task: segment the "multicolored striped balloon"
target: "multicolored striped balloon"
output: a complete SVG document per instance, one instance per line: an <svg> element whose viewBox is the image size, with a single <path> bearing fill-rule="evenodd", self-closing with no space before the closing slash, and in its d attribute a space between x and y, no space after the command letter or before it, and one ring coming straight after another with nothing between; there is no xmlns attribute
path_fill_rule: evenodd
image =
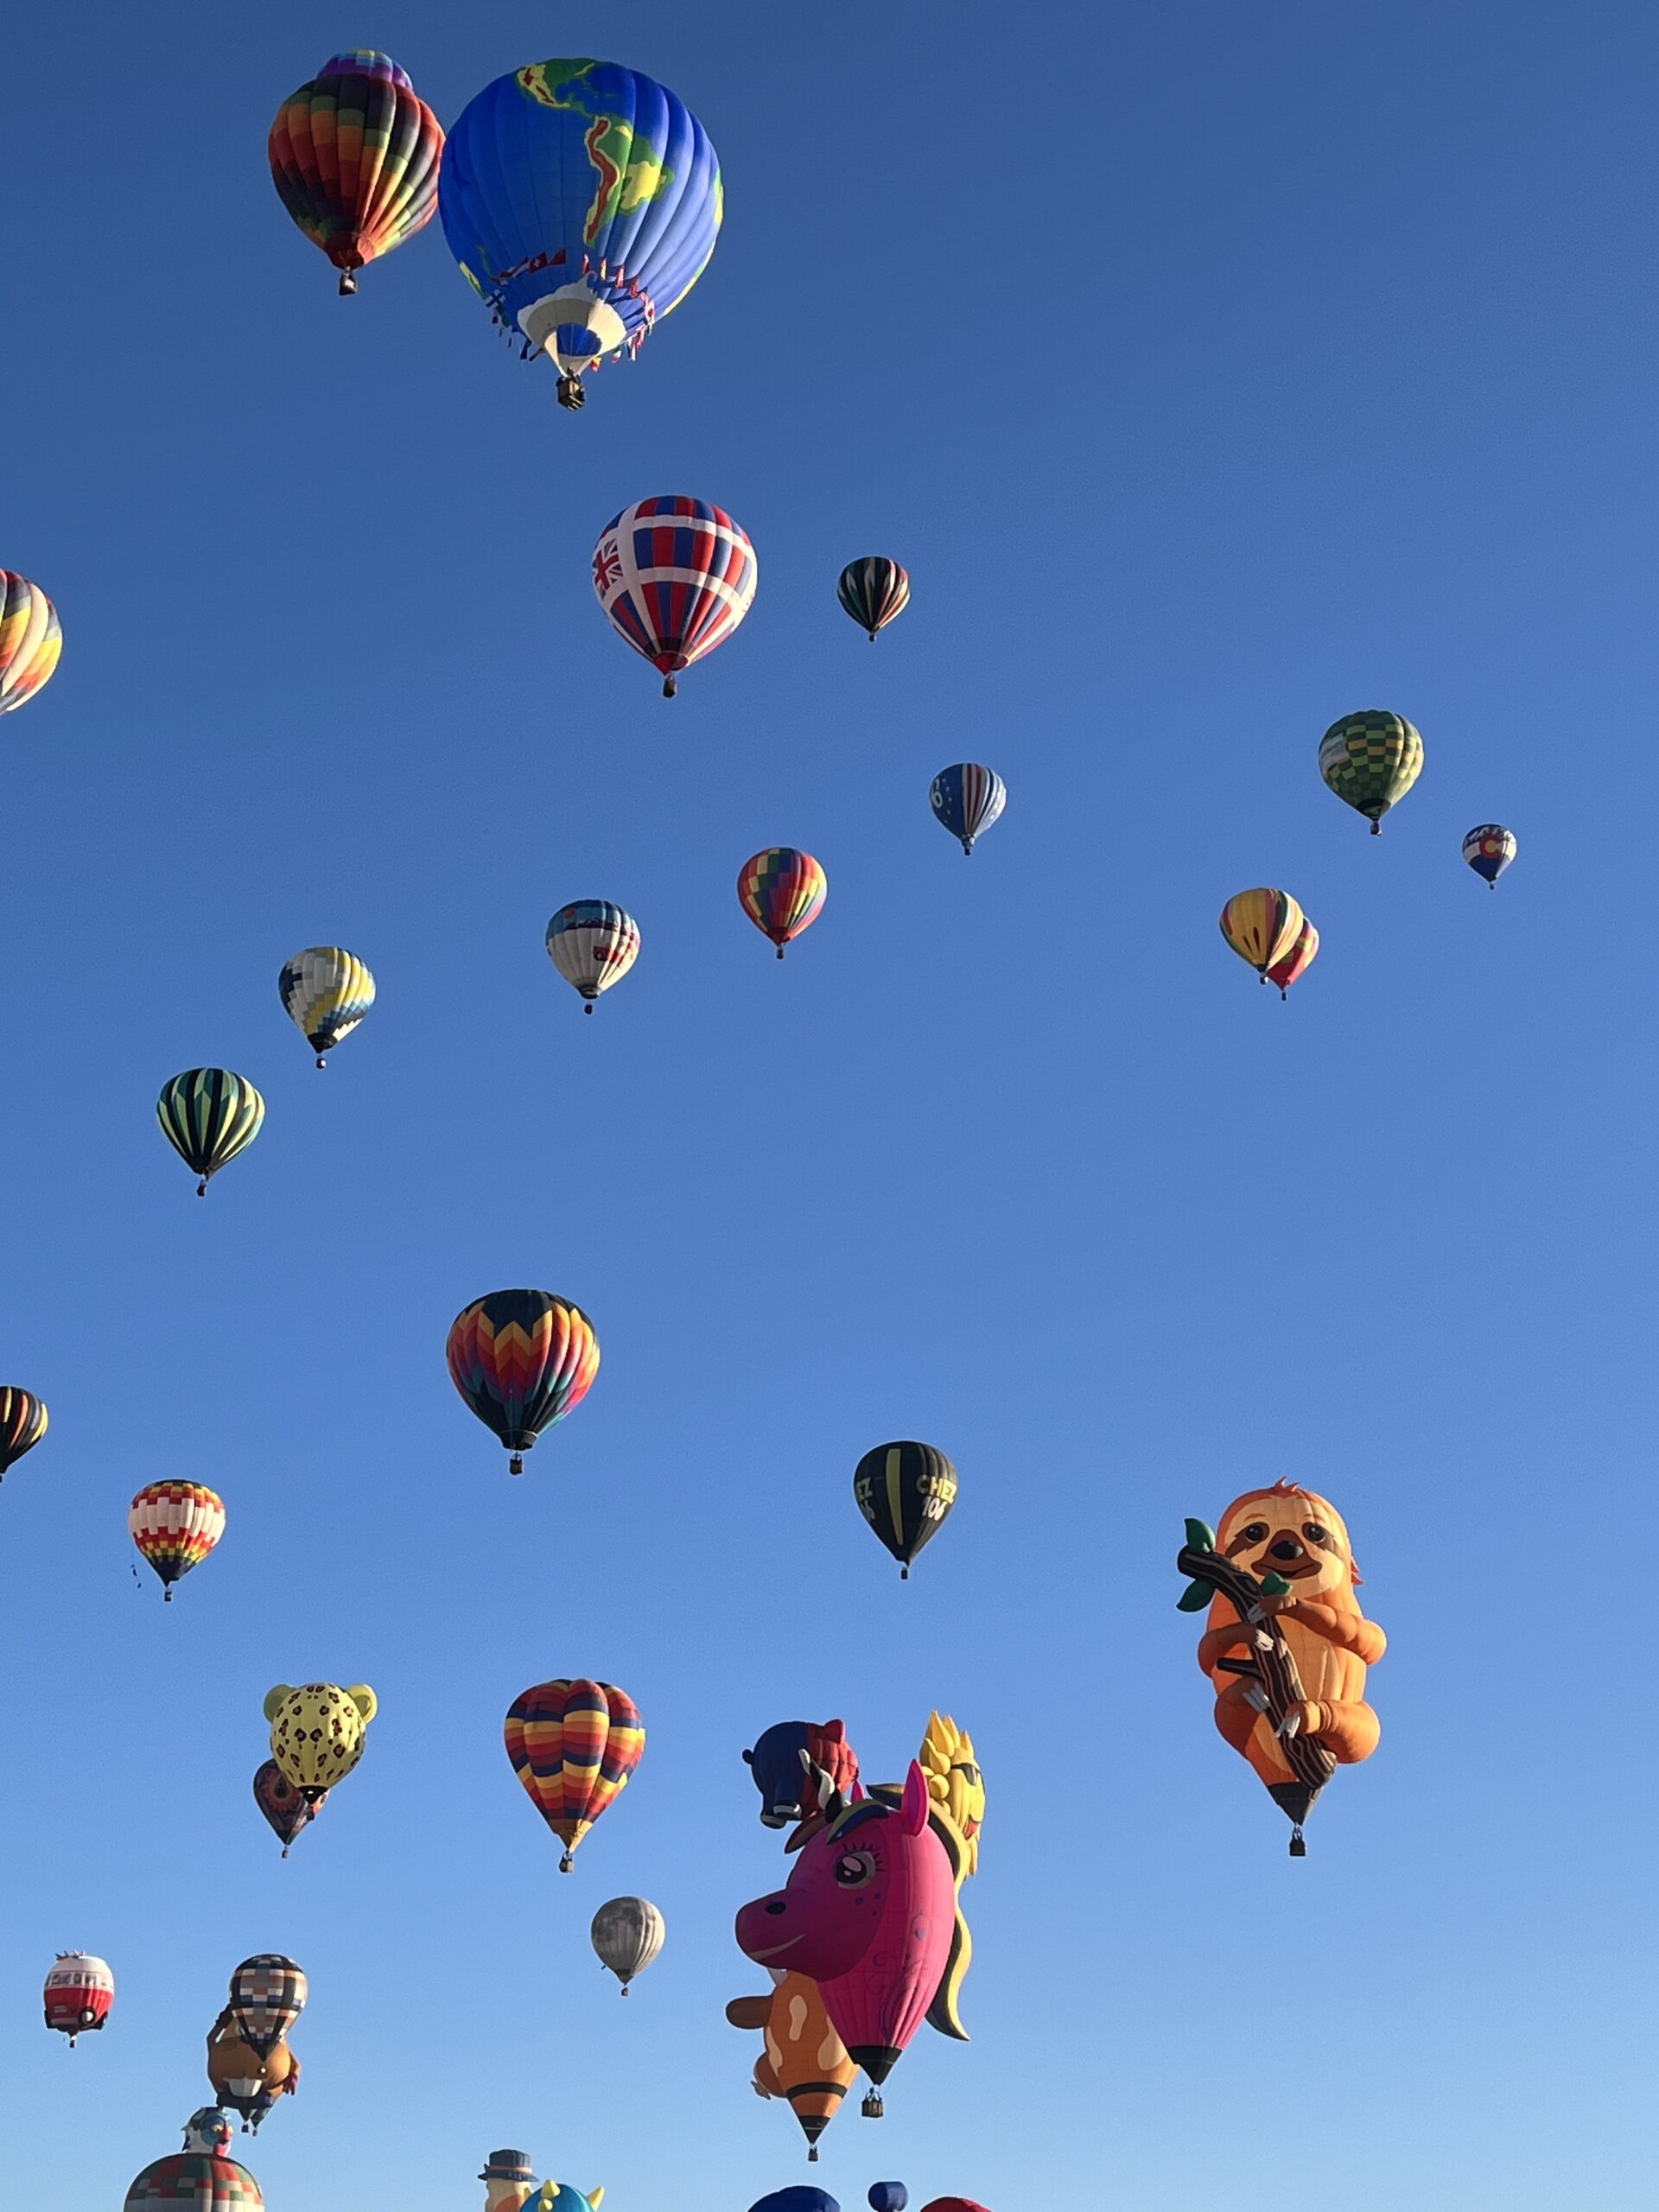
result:
<svg viewBox="0 0 1659 2212"><path fill-rule="evenodd" d="M157 1118L165 1135L188 1166L200 1176L197 1196L205 1196L210 1178L251 1142L263 1124L265 1106L260 1092L246 1079L222 1067L187 1070L165 1084L157 1103Z"/></svg>
<svg viewBox="0 0 1659 2212"><path fill-rule="evenodd" d="M1518 851L1518 842L1514 833L1501 823L1485 823L1471 830L1462 842L1462 856L1469 867L1487 882L1489 888L1495 888L1497 879L1513 861Z"/></svg>
<svg viewBox="0 0 1659 2212"><path fill-rule="evenodd" d="M510 1473L523 1472L522 1453L584 1399L599 1370L601 1353L592 1324L582 1309L544 1290L511 1288L475 1300L457 1316L448 1336L447 1356L451 1378L469 1408L512 1453Z"/></svg>
<svg viewBox="0 0 1659 2212"><path fill-rule="evenodd" d="M279 994L286 1011L317 1056L316 1067L325 1068L325 1054L359 1026L375 1000L376 989L373 976L364 962L342 947L307 947L284 963L279 974Z"/></svg>
<svg viewBox="0 0 1659 2212"><path fill-rule="evenodd" d="M52 602L44 592L20 575L0 568L0 715L16 709L35 696L50 678L60 659L62 641L60 622Z"/></svg>
<svg viewBox="0 0 1659 2212"><path fill-rule="evenodd" d="M409 75L384 53L363 48L336 55L283 104L270 129L268 149L273 182L293 221L340 272L339 292L347 296L357 290L356 271L419 232L436 213L443 132L431 110L415 94Z"/></svg>
<svg viewBox="0 0 1659 2212"><path fill-rule="evenodd" d="M637 922L620 906L603 900L581 900L566 905L553 916L546 927L546 950L558 973L578 991L589 1014L599 995L627 973L639 956L641 938Z"/></svg>
<svg viewBox="0 0 1659 2212"><path fill-rule="evenodd" d="M592 561L594 590L611 625L632 648L664 673L664 697L675 696L677 674L715 650L743 620L756 594L757 558L747 536L727 512L704 501L683 495L666 495L639 501L613 518L601 533Z"/></svg>
<svg viewBox="0 0 1659 2212"><path fill-rule="evenodd" d="M523 1786L548 1826L564 1845L560 1871L571 1872L573 1852L637 1770L645 1747L645 1732L639 1711L626 1694L614 1686L590 1680L561 1678L531 1688L514 1700L506 1717L504 1732L507 1753Z"/></svg>
<svg viewBox="0 0 1659 2212"><path fill-rule="evenodd" d="M46 1404L27 1390L12 1386L0 1387L0 1478L40 1441L48 1427L48 1414Z"/></svg>
<svg viewBox="0 0 1659 2212"><path fill-rule="evenodd" d="M1288 893L1274 888L1255 888L1237 893L1224 906L1220 917L1220 931L1233 950L1255 969L1265 983L1269 969L1291 953L1306 919L1298 902Z"/></svg>
<svg viewBox="0 0 1659 2212"><path fill-rule="evenodd" d="M1318 954L1320 937L1316 927L1304 916L1300 929L1289 949L1265 969L1264 981L1281 988L1281 1000L1287 999L1289 987L1306 971Z"/></svg>
<svg viewBox="0 0 1659 2212"><path fill-rule="evenodd" d="M1007 798L1005 785L994 771L981 764L958 763L940 772L932 780L929 799L936 817L962 844L965 855L970 855L976 838L1001 816Z"/></svg>
<svg viewBox="0 0 1659 2212"><path fill-rule="evenodd" d="M637 353L652 328L684 299L711 257L724 211L719 164L705 130L674 93L645 75L620 65L585 58L546 60L495 79L471 101L453 126L442 162L439 196L446 239L464 275L503 331L522 337L524 356L544 352L557 367L559 404L574 411L584 404L583 374L607 356Z"/></svg>
<svg viewBox="0 0 1659 2212"><path fill-rule="evenodd" d="M1409 791L1422 770L1424 753L1421 734L1405 717L1386 710L1366 710L1344 716L1329 728L1319 748L1319 766L1324 780L1338 797L1371 820L1373 836L1380 833L1382 817Z"/></svg>
<svg viewBox="0 0 1659 2212"><path fill-rule="evenodd" d="M903 566L886 556L864 556L849 563L841 574L837 586L838 600L849 615L866 629L872 643L880 631L908 606L911 594L910 579Z"/></svg>
<svg viewBox="0 0 1659 2212"><path fill-rule="evenodd" d="M129 1529L140 1553L154 1568L163 1586L166 1602L172 1602L173 1585L217 1547L226 1527L226 1510L221 1497L207 1486L188 1481L163 1480L143 1487L132 1500L129 1516Z"/></svg>
<svg viewBox="0 0 1659 2212"><path fill-rule="evenodd" d="M783 959L786 944L810 925L824 905L828 884L823 870L810 855L792 848L766 849L749 858L740 872L736 886L741 902L752 920L778 947L777 958Z"/></svg>

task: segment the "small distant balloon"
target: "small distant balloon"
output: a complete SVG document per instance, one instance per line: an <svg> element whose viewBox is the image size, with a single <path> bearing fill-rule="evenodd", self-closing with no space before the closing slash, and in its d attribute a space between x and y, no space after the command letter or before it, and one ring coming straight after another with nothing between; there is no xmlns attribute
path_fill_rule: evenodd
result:
<svg viewBox="0 0 1659 2212"><path fill-rule="evenodd" d="M0 1478L40 1441L49 1426L47 1405L29 1391L12 1386L0 1387Z"/></svg>
<svg viewBox="0 0 1659 2212"><path fill-rule="evenodd" d="M957 1498L958 1479L952 1462L938 1448L911 1440L884 1444L863 1454L855 1471L855 1497L861 1513L887 1550L901 1563L901 1579L908 1579L910 1566L944 1523Z"/></svg>
<svg viewBox="0 0 1659 2212"><path fill-rule="evenodd" d="M197 1068L176 1075L163 1088L157 1103L157 1119L165 1135L190 1169L200 1176L197 1196L205 1196L210 1179L254 1141L264 1122L265 1103L255 1086L242 1077L224 1068Z"/></svg>
<svg viewBox="0 0 1659 2212"><path fill-rule="evenodd" d="M410 76L385 54L369 48L337 54L283 102L270 130L268 156L273 183L293 222L340 272L339 293L355 294L358 270L419 232L436 212L443 132L431 110L415 94Z"/></svg>
<svg viewBox="0 0 1659 2212"><path fill-rule="evenodd" d="M217 1548L226 1527L226 1510L221 1497L206 1485L183 1480L164 1480L144 1486L132 1500L129 1517L129 1529L138 1549L162 1582L166 1602L172 1602L173 1586Z"/></svg>
<svg viewBox="0 0 1659 2212"><path fill-rule="evenodd" d="M728 513L707 502L686 495L665 495L641 500L613 518L601 534L593 559L593 582L602 608L616 633L664 675L663 696L674 697L680 673L713 652L742 621L754 599L758 579L757 558L748 537Z"/></svg>
<svg viewBox="0 0 1659 2212"><path fill-rule="evenodd" d="M958 763L940 772L932 780L929 802L940 823L961 842L965 855L971 855L976 838L1000 818L1007 801L1007 790L1001 778L989 767L976 763Z"/></svg>
<svg viewBox="0 0 1659 2212"><path fill-rule="evenodd" d="M52 677L60 656L62 641L60 622L52 601L41 589L16 573L0 568L0 715L17 709L35 695Z"/></svg>
<svg viewBox="0 0 1659 2212"><path fill-rule="evenodd" d="M622 1996L627 1996L631 1980L653 1961L661 1951L665 1936L665 1923L659 1910L646 1899L631 1896L613 1898L600 1907L591 1923L590 1940L601 1963L618 1978Z"/></svg>
<svg viewBox="0 0 1659 2212"><path fill-rule="evenodd" d="M1462 856L1468 866L1485 880L1490 888L1495 888L1497 879L1510 865L1518 852L1518 842L1514 833L1503 824L1485 823L1471 830L1462 842Z"/></svg>
<svg viewBox="0 0 1659 2212"><path fill-rule="evenodd" d="M1328 787L1340 798L1370 820L1372 835L1380 834L1382 817L1409 791L1421 774L1424 759L1423 741L1418 730L1405 717L1386 710L1365 710L1342 717L1327 730L1319 747L1319 768Z"/></svg>
<svg viewBox="0 0 1659 2212"><path fill-rule="evenodd" d="M487 1294L465 1307L451 1325L445 1351L454 1386L478 1419L493 1433L510 1453L509 1473L523 1473L523 1456L540 1436L582 1402L596 1376L601 1356L592 1323L580 1307L542 1289L514 1288Z"/></svg>
<svg viewBox="0 0 1659 2212"><path fill-rule="evenodd" d="M366 964L346 949L334 945L306 948L285 963L279 975L279 993L285 1009L315 1054L318 1069L326 1066L326 1054L359 1026L376 999L376 983Z"/></svg>
<svg viewBox="0 0 1659 2212"><path fill-rule="evenodd" d="M1300 931L1288 950L1265 970L1265 981L1281 988L1281 1000L1287 997L1288 989L1309 967L1319 950L1319 936L1317 928L1304 916Z"/></svg>
<svg viewBox="0 0 1659 2212"><path fill-rule="evenodd" d="M639 956L641 943L639 925L624 909L608 901L587 899L572 902L561 908L549 921L544 939L549 957L559 974L578 991L589 1014L598 997L628 973Z"/></svg>
<svg viewBox="0 0 1659 2212"><path fill-rule="evenodd" d="M842 2212L838 2202L825 2190L812 2185L793 2185L767 2195L750 2208L750 2212Z"/></svg>
<svg viewBox="0 0 1659 2212"><path fill-rule="evenodd" d="M786 945L811 925L822 910L827 893L827 878L813 856L792 848L774 848L753 855L740 872L737 887L740 901L753 923L776 945L778 959L783 959Z"/></svg>
<svg viewBox="0 0 1659 2212"><path fill-rule="evenodd" d="M878 2182L872 2184L868 2192L868 2202L873 2212L905 2212L908 2203L908 2190L900 2182Z"/></svg>
<svg viewBox="0 0 1659 2212"><path fill-rule="evenodd" d="M848 614L867 631L871 641L909 605L911 591L909 575L899 563L885 556L865 556L850 563L841 574L837 587L838 600Z"/></svg>
<svg viewBox="0 0 1659 2212"><path fill-rule="evenodd" d="M66 2034L73 2049L79 2034L103 2029L112 2005L116 1986L111 1970L105 1961L82 1951L59 1955L46 1977L43 1993L45 2023L48 2029Z"/></svg>
<svg viewBox="0 0 1659 2212"><path fill-rule="evenodd" d="M261 1813L283 1845L283 1857L286 1859L293 1841L325 1806L328 1792L325 1791L313 1801L289 1783L274 1758L266 1759L255 1772L252 1787L255 1801Z"/></svg>
<svg viewBox="0 0 1659 2212"><path fill-rule="evenodd" d="M1268 969L1289 957L1304 926L1305 917L1297 899L1281 889L1261 887L1239 893L1227 901L1220 916L1220 930L1230 947L1267 982Z"/></svg>

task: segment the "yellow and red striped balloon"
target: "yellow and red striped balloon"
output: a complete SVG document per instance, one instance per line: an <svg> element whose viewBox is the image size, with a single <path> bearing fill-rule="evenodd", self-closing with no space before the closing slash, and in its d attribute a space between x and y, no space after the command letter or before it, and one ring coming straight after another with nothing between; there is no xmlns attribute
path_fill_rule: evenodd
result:
<svg viewBox="0 0 1659 2212"><path fill-rule="evenodd" d="M573 1852L637 1770L645 1748L645 1732L639 1711L626 1694L615 1686L582 1678L559 1678L529 1688L512 1702L505 1723L505 1746L516 1774L548 1826L564 1845L560 1871L571 1872Z"/></svg>
<svg viewBox="0 0 1659 2212"><path fill-rule="evenodd" d="M217 1547L226 1527L226 1510L220 1496L206 1485L183 1480L163 1480L144 1486L131 1501L128 1525L137 1548L162 1580L166 1602L171 1602L174 1585Z"/></svg>
<svg viewBox="0 0 1659 2212"><path fill-rule="evenodd" d="M1305 917L1298 901L1287 892L1274 888L1259 887L1242 892L1228 900L1220 915L1220 929L1230 948L1266 981L1269 970L1290 953L1304 925Z"/></svg>
<svg viewBox="0 0 1659 2212"><path fill-rule="evenodd" d="M61 650L61 628L56 610L46 593L21 575L0 568L0 715L21 707L44 686L57 666Z"/></svg>
<svg viewBox="0 0 1659 2212"><path fill-rule="evenodd" d="M357 270L417 232L435 214L444 134L434 113L416 94L408 74L382 52L361 48L336 55L283 102L270 129L268 150L273 182L293 221L340 272L340 293L355 293Z"/></svg>

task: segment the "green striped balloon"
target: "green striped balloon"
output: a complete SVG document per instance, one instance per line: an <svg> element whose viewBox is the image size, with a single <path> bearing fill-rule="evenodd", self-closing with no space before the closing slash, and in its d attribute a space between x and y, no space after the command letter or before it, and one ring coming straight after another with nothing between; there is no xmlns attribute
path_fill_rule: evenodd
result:
<svg viewBox="0 0 1659 2212"><path fill-rule="evenodd" d="M210 1177L251 1143L262 1127L265 1102L253 1084L236 1073L221 1068L191 1069L175 1077L163 1087L157 1103L157 1117L162 1131L188 1166L200 1176L197 1196L205 1196Z"/></svg>
<svg viewBox="0 0 1659 2212"><path fill-rule="evenodd" d="M1332 725L1319 743L1319 763L1323 779L1338 797L1370 819L1373 835L1380 833L1381 819L1414 785L1423 766L1423 743L1419 731L1404 717L1385 710L1368 710L1348 715Z"/></svg>

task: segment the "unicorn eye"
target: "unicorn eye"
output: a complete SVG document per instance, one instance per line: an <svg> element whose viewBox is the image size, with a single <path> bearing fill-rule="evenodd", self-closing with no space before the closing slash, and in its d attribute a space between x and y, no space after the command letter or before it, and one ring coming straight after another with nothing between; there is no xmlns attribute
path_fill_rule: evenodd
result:
<svg viewBox="0 0 1659 2212"><path fill-rule="evenodd" d="M862 1885L872 1878L875 1870L874 1861L871 1853L862 1851L854 1851L842 1853L838 1859L835 1872L835 1878L839 1885L849 1887Z"/></svg>

